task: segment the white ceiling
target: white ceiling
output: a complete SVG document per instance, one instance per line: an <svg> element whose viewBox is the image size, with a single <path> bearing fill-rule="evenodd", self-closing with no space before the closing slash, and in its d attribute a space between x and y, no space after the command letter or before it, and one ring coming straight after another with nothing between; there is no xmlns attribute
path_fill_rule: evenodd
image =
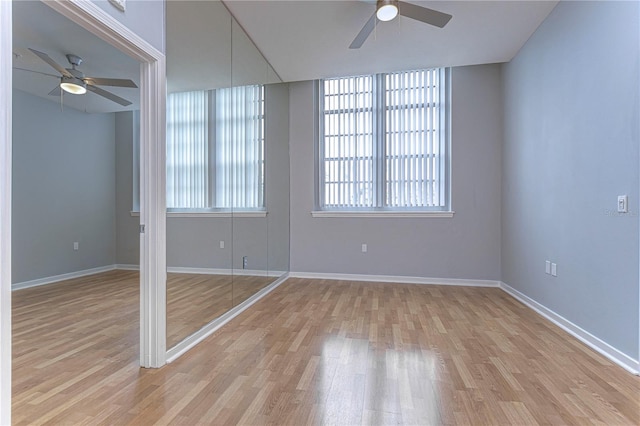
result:
<svg viewBox="0 0 640 426"><path fill-rule="evenodd" d="M445 28L441 29L404 17L379 24L362 47L356 51L347 48L363 26L375 11L375 5L370 2L341 0L253 1L225 0L226 5L276 71L284 81L291 81L432 67L507 62L513 57L555 6L558 1L413 1L408 2L452 14L452 18Z"/></svg>
<svg viewBox="0 0 640 426"><path fill-rule="evenodd" d="M57 77L48 76L16 69L21 68L49 74L58 74L58 72L27 49L32 48L48 54L54 60L65 68L71 68L65 55L71 53L79 56L84 60L79 68L86 76L131 79L139 85L140 79L140 67L139 63L69 20L39 1L13 1L13 46L14 58L13 87L18 89L60 104L60 97L47 95L60 82ZM125 107L90 92L84 95L73 95L65 93L63 97L64 106L91 113L110 112L139 109L139 89L102 86L102 88L132 102L131 106Z"/></svg>
<svg viewBox="0 0 640 426"><path fill-rule="evenodd" d="M233 18L223 3L217 0L199 1L171 0L166 5L166 26L167 88L169 93L244 85L273 83L281 81L246 34Z"/></svg>
<svg viewBox="0 0 640 426"><path fill-rule="evenodd" d="M457 66L510 61L558 2L555 1L409 1L416 4L452 14L453 18L443 30L404 17L379 25L360 49L352 50L347 47L375 10L375 5L369 1L333 0L265 0L259 1L227 0L223 2L284 82L328 77L442 66ZM27 46L45 52L65 68L69 65L64 54L72 53L82 57L84 61L80 68L87 76L119 78L127 78L139 83L139 64L110 45L68 20L38 1L17 1L13 6L14 66L56 75L55 70L28 51ZM232 51L218 35L221 30L228 32L231 25L214 25L221 17L198 17L198 22L187 8L199 3L198 12L208 8L213 15L225 9L213 4L205 9L200 2L167 0L167 55L169 87L210 88L212 81L200 84L197 79L212 79L216 65L228 68L229 58L202 58L207 55L220 56L220 52ZM126 108L92 93L84 95L64 95L64 104L82 111L93 112L111 112L139 108L139 90L113 87L104 88L134 103ZM58 83L55 77L14 70L14 88L60 103L60 98L47 95Z"/></svg>

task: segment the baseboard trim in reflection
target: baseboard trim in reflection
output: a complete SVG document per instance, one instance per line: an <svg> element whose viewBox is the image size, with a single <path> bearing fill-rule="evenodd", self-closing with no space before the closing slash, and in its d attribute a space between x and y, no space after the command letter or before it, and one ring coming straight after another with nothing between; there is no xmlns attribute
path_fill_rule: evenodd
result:
<svg viewBox="0 0 640 426"><path fill-rule="evenodd" d="M62 274L18 283L13 283L11 287L12 291L17 290L50 284L71 279L83 277L114 270L115 269L121 269L112 264L105 266Z"/></svg>
<svg viewBox="0 0 640 426"><path fill-rule="evenodd" d="M281 277L286 271L260 270L241 269L221 268L207 268L185 267L171 267L167 267L167 272L172 273L197 274L208 275L225 275L248 276L258 276ZM139 270L139 265L123 264L117 264L115 269L130 270Z"/></svg>
<svg viewBox="0 0 640 426"><path fill-rule="evenodd" d="M188 337L166 352L166 359L167 363L171 363L207 337L229 322L272 291L289 278L289 273L284 273L281 277L268 286L262 289L252 296L243 302L209 323L201 329Z"/></svg>
<svg viewBox="0 0 640 426"><path fill-rule="evenodd" d="M282 271L258 270L242 269L207 268L181 267L167 267L167 272L174 273L194 274L215 275L228 275L251 276L260 276L279 277L281 276L286 272Z"/></svg>
<svg viewBox="0 0 640 426"><path fill-rule="evenodd" d="M124 270L139 271L139 265L131 264L117 264L116 263L115 268L119 270Z"/></svg>

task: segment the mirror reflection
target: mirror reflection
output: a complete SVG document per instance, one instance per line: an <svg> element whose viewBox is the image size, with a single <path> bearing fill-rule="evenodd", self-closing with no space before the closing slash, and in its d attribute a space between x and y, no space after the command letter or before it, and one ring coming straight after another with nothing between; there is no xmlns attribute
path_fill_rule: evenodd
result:
<svg viewBox="0 0 640 426"><path fill-rule="evenodd" d="M288 93L286 86L275 84L280 79L221 1L181 1L167 3L167 232L167 348L171 348L209 323L253 296L288 270L288 126Z"/></svg>

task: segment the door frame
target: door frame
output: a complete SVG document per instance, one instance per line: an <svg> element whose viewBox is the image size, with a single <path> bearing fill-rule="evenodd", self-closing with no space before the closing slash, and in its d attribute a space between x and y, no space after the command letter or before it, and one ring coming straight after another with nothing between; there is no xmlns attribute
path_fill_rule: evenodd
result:
<svg viewBox="0 0 640 426"><path fill-rule="evenodd" d="M140 225L140 366L150 368L158 368L166 364L166 236L165 197L166 65L165 55L116 19L90 1L74 0L47 0L45 4L69 19L140 62ZM12 1L0 1L0 277L0 424L11 424L11 241L12 138Z"/></svg>
<svg viewBox="0 0 640 426"><path fill-rule="evenodd" d="M0 424L10 424L11 396L11 232L11 186L12 168L12 68L12 4L8 1L0 1Z"/></svg>

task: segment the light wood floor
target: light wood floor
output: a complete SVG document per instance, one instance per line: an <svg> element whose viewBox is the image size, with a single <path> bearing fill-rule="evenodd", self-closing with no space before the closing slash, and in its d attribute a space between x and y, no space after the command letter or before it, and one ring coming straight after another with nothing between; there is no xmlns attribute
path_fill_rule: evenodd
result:
<svg viewBox="0 0 640 426"><path fill-rule="evenodd" d="M233 307L241 303L254 294L274 281L275 277L228 275L213 275L169 273L167 279L167 348L170 348L201 328Z"/></svg>
<svg viewBox="0 0 640 426"><path fill-rule="evenodd" d="M15 424L255 424L523 424L639 424L640 379L606 360L498 289L490 289L291 279L175 362L157 371L137 368L137 279L129 272L116 271L101 275L99 281L84 283L73 282L14 292L14 317L13 416Z"/></svg>

